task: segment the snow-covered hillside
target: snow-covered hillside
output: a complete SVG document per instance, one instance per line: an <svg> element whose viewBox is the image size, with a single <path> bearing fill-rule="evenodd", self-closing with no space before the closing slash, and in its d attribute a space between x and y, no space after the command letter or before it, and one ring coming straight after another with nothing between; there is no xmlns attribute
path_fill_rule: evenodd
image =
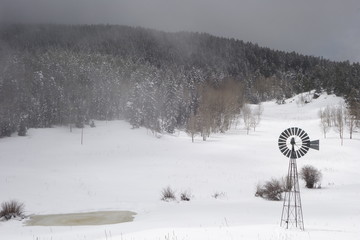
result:
<svg viewBox="0 0 360 240"><path fill-rule="evenodd" d="M332 106L344 102L341 98L325 94L307 104L299 104L297 95L282 106L272 102L265 102L261 125L247 135L241 124L226 134L212 135L205 143L198 136L192 144L190 137L183 132L155 137L145 129L131 129L129 124L122 121L96 122L97 128L84 128L84 145L80 144L81 130L75 129L71 133L67 127L57 127L49 129L29 129L27 137L0 138L0 202L16 199L26 204L26 214L47 214L121 210L137 212L134 222L109 225L60 227L51 226L47 227L25 226L19 221L0 222L0 239L53 239L170 239L360 239L360 233L360 174L359 149L360 134L356 133L351 141L346 132L344 146L340 146L340 140L336 131L330 131L326 139L323 138L319 124L318 110L328 105ZM298 160L298 169L309 163L323 172L322 189L306 189L301 181L301 190L305 227L305 232L294 229L288 231L279 226L283 202L267 201L254 196L256 185L273 177L279 178L287 175L288 161L278 149L277 140L282 130L293 126L299 127L307 132L311 139L320 139L320 151L310 150L307 155ZM161 189L168 186L176 190L177 198L182 191L190 191L194 198L189 202L165 202L160 200ZM220 199L212 197L216 193L221 193Z"/></svg>

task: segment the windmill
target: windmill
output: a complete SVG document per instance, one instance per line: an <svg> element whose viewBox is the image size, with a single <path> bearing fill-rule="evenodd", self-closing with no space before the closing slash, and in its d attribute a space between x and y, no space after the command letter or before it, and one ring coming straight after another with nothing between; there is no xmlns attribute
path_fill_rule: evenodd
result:
<svg viewBox="0 0 360 240"><path fill-rule="evenodd" d="M296 159L300 158L306 154L310 148L312 149L319 150L319 140L311 141L307 133L303 130L299 128L295 127L291 127L282 132L279 137L278 144L280 150L289 160L289 164L288 173L286 181L285 194L280 225L287 228L294 226L304 231L304 225L299 186Z"/></svg>

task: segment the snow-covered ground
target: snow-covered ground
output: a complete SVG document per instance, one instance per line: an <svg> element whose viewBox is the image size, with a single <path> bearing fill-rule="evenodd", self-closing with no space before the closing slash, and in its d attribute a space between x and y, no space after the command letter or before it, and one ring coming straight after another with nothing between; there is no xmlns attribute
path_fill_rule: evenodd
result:
<svg viewBox="0 0 360 240"><path fill-rule="evenodd" d="M23 239L41 240L102 239L116 240L159 239L169 240L182 239L254 239L258 240L269 239L360 239L360 165L359 156L360 134L356 133L351 141L347 135L342 147L336 131L330 131L324 140L319 125L318 110L323 106L339 104L343 100L331 95L323 95L309 104L301 105L296 103L298 98L288 99L287 104L278 105L273 102L264 103L264 113L259 127L247 136L242 124L225 134L214 134L204 143L199 136L193 144L190 138L183 132L155 137L145 129L131 129L129 124L123 121L96 122L97 128L84 128L84 145L80 144L81 130L75 129L71 133L67 127L57 127L49 129L29 129L27 137L0 138L0 203L14 198L24 203L26 214L57 214L116 210L132 211L137 213L133 222L109 225L49 227L24 226L24 222L16 221L0 222L0 239L14 240ZM320 151L311 150L302 158L298 160L298 170L307 163L323 171L322 189L306 189L303 182L300 183L305 227L305 232L296 229L286 230L279 226L283 202L269 201L254 197L256 185L261 182L286 176L289 160L278 150L277 141L281 131L293 126L299 127L307 132L311 139L320 139ZM191 191L193 198L190 202L165 202L160 200L160 193L167 185L176 190L177 198L182 191ZM214 193L222 193L220 198L213 198Z"/></svg>

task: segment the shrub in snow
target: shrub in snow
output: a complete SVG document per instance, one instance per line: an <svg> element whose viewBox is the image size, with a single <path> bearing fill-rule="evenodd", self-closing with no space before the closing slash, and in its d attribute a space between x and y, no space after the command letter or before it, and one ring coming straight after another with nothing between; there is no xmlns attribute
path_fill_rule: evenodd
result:
<svg viewBox="0 0 360 240"><path fill-rule="evenodd" d="M79 121L75 122L76 129L77 128L84 128L84 123Z"/></svg>
<svg viewBox="0 0 360 240"><path fill-rule="evenodd" d="M0 137L6 137L4 136L10 137L12 133L16 131L16 126L9 121L3 120L0 119Z"/></svg>
<svg viewBox="0 0 360 240"><path fill-rule="evenodd" d="M166 201L172 201L176 200L175 192L169 185L168 187L164 188L161 193L161 200Z"/></svg>
<svg viewBox="0 0 360 240"><path fill-rule="evenodd" d="M86 122L87 124L87 120L85 116L86 115L83 115L79 113L75 116L75 127L78 128L84 128L85 124Z"/></svg>
<svg viewBox="0 0 360 240"><path fill-rule="evenodd" d="M18 128L18 136L26 136L27 132L27 129L25 123L22 121L21 121Z"/></svg>
<svg viewBox="0 0 360 240"><path fill-rule="evenodd" d="M256 188L256 191L255 196L257 197L261 197L268 200L280 201L282 198L282 193L284 192L285 188L282 182L279 180L273 178L269 181L265 182L265 184L264 185L258 184Z"/></svg>
<svg viewBox="0 0 360 240"><path fill-rule="evenodd" d="M90 127L92 128L96 127L95 123L92 119L90 122Z"/></svg>
<svg viewBox="0 0 360 240"><path fill-rule="evenodd" d="M276 97L276 102L279 106L280 105L287 103L285 101L285 97L280 95Z"/></svg>
<svg viewBox="0 0 360 240"><path fill-rule="evenodd" d="M24 212L24 204L19 202L15 200L10 200L12 201L4 202L1 204L0 219L9 220L13 218L18 218L22 219L25 217Z"/></svg>
<svg viewBox="0 0 360 240"><path fill-rule="evenodd" d="M300 172L300 177L305 181L307 189L308 188L314 188L317 183L318 185L321 180L322 176L322 175L320 171L314 167L310 165L307 165L303 167Z"/></svg>
<svg viewBox="0 0 360 240"><path fill-rule="evenodd" d="M213 198L217 199L222 198L223 198L227 195L223 192L215 192L212 196Z"/></svg>
<svg viewBox="0 0 360 240"><path fill-rule="evenodd" d="M180 196L181 201L190 201L191 199L191 193L189 191L185 191L181 193Z"/></svg>

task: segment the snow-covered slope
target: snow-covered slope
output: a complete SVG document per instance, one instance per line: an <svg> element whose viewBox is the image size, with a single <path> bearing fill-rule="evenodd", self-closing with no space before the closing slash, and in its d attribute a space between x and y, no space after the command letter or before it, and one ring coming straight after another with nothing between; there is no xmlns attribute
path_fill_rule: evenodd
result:
<svg viewBox="0 0 360 240"><path fill-rule="evenodd" d="M26 204L26 214L49 214L117 210L129 210L137 213L134 222L111 225L63 227L29 227L18 221L0 222L0 239L193 239L360 239L360 205L358 201L360 194L360 163L358 159L360 134L356 133L352 140L346 138L342 147L337 132L331 131L324 140L319 126L318 109L343 103L343 99L330 95L322 95L317 99L303 105L298 103L299 95L281 105L271 102L264 103L264 113L259 127L247 135L241 123L234 129L225 134L214 134L204 143L199 136L193 144L185 133L155 137L145 129L133 129L124 121L97 122L97 128L84 128L84 145L80 144L81 131L75 128L72 133L66 127L57 127L50 129L30 129L27 137L0 138L0 202L16 199ZM280 178L287 174L288 160L278 151L277 140L281 131L294 125L305 130L312 139L320 139L320 151L311 151L298 161L298 169L309 163L323 172L322 189L308 190L301 181L301 192L306 232L279 228L282 202L268 201L254 197L256 185L273 177ZM168 186L176 190L177 196L183 191L191 191L193 198L190 202L162 202L160 194L162 189ZM216 193L223 193L221 198L211 197Z"/></svg>

